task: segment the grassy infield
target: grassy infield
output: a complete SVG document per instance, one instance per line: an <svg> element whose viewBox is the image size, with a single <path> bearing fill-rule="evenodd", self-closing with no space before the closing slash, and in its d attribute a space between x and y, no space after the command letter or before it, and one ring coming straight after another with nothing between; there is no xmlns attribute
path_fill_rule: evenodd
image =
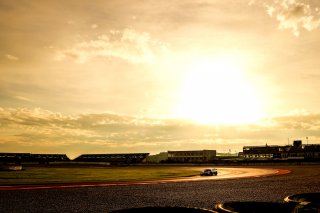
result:
<svg viewBox="0 0 320 213"><path fill-rule="evenodd" d="M56 183L78 183L101 182L111 182L134 181L143 181L165 179L193 176L199 174L199 168L184 167L146 166L109 167L91 167L72 167L68 168L58 167L24 167L23 171L0 171L0 185L25 184L33 184Z"/></svg>

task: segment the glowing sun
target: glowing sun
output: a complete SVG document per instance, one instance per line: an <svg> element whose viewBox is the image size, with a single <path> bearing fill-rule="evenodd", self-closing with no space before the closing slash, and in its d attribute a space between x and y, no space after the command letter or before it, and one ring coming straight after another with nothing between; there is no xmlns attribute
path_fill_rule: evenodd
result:
<svg viewBox="0 0 320 213"><path fill-rule="evenodd" d="M235 59L229 58L216 58L212 60L200 60L192 64L187 68L184 82L182 86L177 108L177 116L184 118L191 119L198 122L208 124L239 124L253 122L261 118L262 117L262 113L259 100L255 90L248 82L244 76L244 72L241 66Z"/></svg>

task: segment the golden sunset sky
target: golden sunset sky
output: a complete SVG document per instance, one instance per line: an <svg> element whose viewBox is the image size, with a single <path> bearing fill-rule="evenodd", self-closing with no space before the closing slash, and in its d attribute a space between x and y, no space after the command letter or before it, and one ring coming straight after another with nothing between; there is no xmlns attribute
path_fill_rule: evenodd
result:
<svg viewBox="0 0 320 213"><path fill-rule="evenodd" d="M111 153L148 152L153 154L169 150L184 150L215 149L219 152L240 151L244 145L283 145L296 139L302 139L305 144L307 136L310 143L320 143L320 2L316 0L198 0L163 0L159 1L143 0L54 0L0 0L0 152L65 153L71 156L88 153Z"/></svg>

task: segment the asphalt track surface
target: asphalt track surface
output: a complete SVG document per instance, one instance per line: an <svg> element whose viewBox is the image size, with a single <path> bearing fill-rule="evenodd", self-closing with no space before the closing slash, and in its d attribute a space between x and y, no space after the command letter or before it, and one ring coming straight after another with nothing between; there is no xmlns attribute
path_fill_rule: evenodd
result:
<svg viewBox="0 0 320 213"><path fill-rule="evenodd" d="M220 173L217 177L209 177L208 179L199 181L161 181L154 183L145 182L147 183L117 185L76 187L54 188L42 188L11 190L0 190L0 212L108 212L121 209L151 206L167 206L196 207L212 209L214 204L223 202L236 201L252 201L281 202L286 196L294 194L316 192L320 192L320 165L304 165L302 166L276 166L282 171L290 170L291 172L287 174L281 175L270 167L261 170L253 169L250 175L242 176L240 175L249 168L233 168L219 169ZM230 179L224 178L229 171L236 176Z"/></svg>
<svg viewBox="0 0 320 213"><path fill-rule="evenodd" d="M182 178L145 181L109 182L105 183L69 183L47 184L40 184L34 185L30 184L26 185L14 185L12 186L8 185L0 186L0 191L17 190L26 190L41 189L64 188L91 187L114 186L120 186L136 184L159 184L175 182L184 182L201 181L208 180L215 181L213 180L231 179L244 178L261 177L286 174L290 172L289 170L280 169L264 168L232 168L218 167L219 175L217 176L201 176L197 175L195 176ZM208 167L193 167L191 168L196 169L200 172Z"/></svg>

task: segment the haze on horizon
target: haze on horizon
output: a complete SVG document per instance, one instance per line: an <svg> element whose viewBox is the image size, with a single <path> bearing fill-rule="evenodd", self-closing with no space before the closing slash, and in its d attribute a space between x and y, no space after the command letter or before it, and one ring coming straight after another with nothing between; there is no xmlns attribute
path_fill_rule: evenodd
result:
<svg viewBox="0 0 320 213"><path fill-rule="evenodd" d="M89 1L81 0L57 1L29 0L1 0L0 8L0 152L64 153L73 156L83 153L110 153L145 152L156 153L169 150L215 149L221 152L240 151L244 145L286 144L296 139L309 140L309 143L320 143L320 69L320 2L315 0L243 0L159 1L99 0Z"/></svg>

